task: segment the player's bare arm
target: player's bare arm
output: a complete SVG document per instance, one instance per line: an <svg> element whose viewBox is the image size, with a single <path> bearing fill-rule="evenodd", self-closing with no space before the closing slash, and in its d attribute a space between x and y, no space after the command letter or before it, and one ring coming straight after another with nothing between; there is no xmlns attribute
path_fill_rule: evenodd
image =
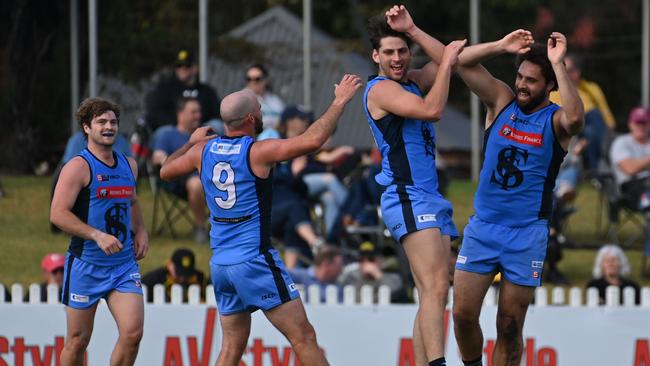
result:
<svg viewBox="0 0 650 366"><path fill-rule="evenodd" d="M332 134L336 125L344 110L344 106L348 103L360 88L362 84L360 79L357 75L345 74L339 84L335 85L335 98L325 113L317 120L301 135L284 140L272 139L256 142L251 148L251 166L254 172L258 177L263 178L267 177L272 166L277 162L284 161L318 150L328 139Z"/></svg>
<svg viewBox="0 0 650 366"><path fill-rule="evenodd" d="M390 113L408 118L432 121L439 121L447 101L451 73L458 60L458 56L462 51L466 41L452 41L445 49L442 62L438 69L433 86L423 99L403 89L397 82L390 80L379 81L368 93L368 108L371 115L374 119L379 119Z"/></svg>
<svg viewBox="0 0 650 366"><path fill-rule="evenodd" d="M149 243L148 234L144 222L143 217L136 190L134 190L131 200L131 227L135 235L133 239L134 250L137 261L145 257L149 248ZM136 181L138 178L138 172L137 163L134 158L128 157L127 159Z"/></svg>
<svg viewBox="0 0 650 366"><path fill-rule="evenodd" d="M72 209L81 190L89 184L91 178L89 168L87 163L82 157L75 157L66 164L62 170L53 196L50 214L50 218L51 222L65 232L71 235L80 237L87 240L95 241L100 248L108 255L118 253L123 248L123 244L115 237L90 226L78 218L72 211Z"/></svg>
<svg viewBox="0 0 650 366"><path fill-rule="evenodd" d="M195 129L187 143L168 157L162 166L160 172L161 179L168 181L184 176L196 170L200 172L201 154L206 143L217 136L212 134L213 130L209 125Z"/></svg>
<svg viewBox="0 0 650 366"><path fill-rule="evenodd" d="M553 120L555 129L560 143L565 149L567 148L571 137L579 133L584 128L584 113L583 104L580 98L576 87L569 79L564 62L564 58L567 50L567 41L565 36L561 33L557 32L553 32L547 41L547 53L557 79L562 107L554 116Z"/></svg>

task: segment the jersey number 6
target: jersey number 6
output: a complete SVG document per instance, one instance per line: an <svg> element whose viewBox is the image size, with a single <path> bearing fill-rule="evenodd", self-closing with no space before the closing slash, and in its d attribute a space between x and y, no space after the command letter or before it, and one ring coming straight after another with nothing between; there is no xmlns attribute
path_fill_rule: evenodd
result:
<svg viewBox="0 0 650 366"><path fill-rule="evenodd" d="M213 171L212 181L216 188L221 191L226 192L227 196L225 200L221 197L215 197L214 200L218 206L224 209L231 209L235 204L236 200L235 175L230 163L220 162L214 166ZM222 172L226 173L225 181L221 181Z"/></svg>

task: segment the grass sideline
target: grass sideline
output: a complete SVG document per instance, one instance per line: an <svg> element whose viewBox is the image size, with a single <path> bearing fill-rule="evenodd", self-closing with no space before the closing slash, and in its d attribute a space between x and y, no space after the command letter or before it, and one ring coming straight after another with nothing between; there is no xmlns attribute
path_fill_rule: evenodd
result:
<svg viewBox="0 0 650 366"><path fill-rule="evenodd" d="M7 195L0 199L0 247L2 251L0 258L0 282L6 286L16 283L26 285L41 281L40 262L43 255L49 252L64 252L67 248L70 238L65 234L51 234L49 227L50 177L22 176L0 176L0 181ZM591 271L596 252L593 247L608 241L597 233L596 220L599 199L596 191L588 183L581 186L577 201L578 212L570 218L566 235L574 242L591 247L591 249L568 249L564 251L564 258L560 264L560 268L567 276L573 286L583 286L591 277ZM161 265L170 257L173 250L179 247L188 247L197 253L197 267L207 274L209 270L210 249L208 245L200 245L193 242L190 227L180 225L181 238L175 240L167 233L161 236L150 237L150 250L148 256L140 262L141 272L145 273ZM461 231L473 211L472 203L475 185L467 180L455 180L450 184L448 196L454 206L454 220ZM646 286L650 286L650 279L642 279L640 275L641 251L642 243L638 241L625 248L632 265L632 278ZM146 225L150 228L152 215L153 197L146 181L142 180L138 191ZM622 230L620 236L623 242L637 234L637 229L631 225L626 225Z"/></svg>

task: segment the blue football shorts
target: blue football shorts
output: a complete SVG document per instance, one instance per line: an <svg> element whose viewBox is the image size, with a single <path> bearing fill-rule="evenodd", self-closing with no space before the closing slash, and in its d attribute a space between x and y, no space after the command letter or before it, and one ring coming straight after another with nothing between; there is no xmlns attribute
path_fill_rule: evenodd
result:
<svg viewBox="0 0 650 366"><path fill-rule="evenodd" d="M124 293L133 293L142 295L141 276L139 267L135 259L117 265L109 266L99 266L81 260L67 252L64 270L64 279L61 303L76 309L86 309L91 307L97 303L102 297L106 298L109 293L113 290Z"/></svg>
<svg viewBox="0 0 650 366"><path fill-rule="evenodd" d="M464 230L463 240L456 264L456 269L483 274L500 271L503 277L514 284L525 286L541 286L541 282L547 248L549 231L547 220L541 220L527 226L519 227L512 227L486 222L473 215Z"/></svg>
<svg viewBox="0 0 650 366"><path fill-rule="evenodd" d="M458 237L458 232L452 218L454 213L451 204L438 193L430 193L414 186L390 185L383 193L381 197L381 205L382 215L386 226L396 241L400 242L406 234L429 228L439 228L442 235L449 235L453 241Z"/></svg>
<svg viewBox="0 0 650 366"><path fill-rule="evenodd" d="M291 277L287 272L283 263L275 249L270 250L242 263L227 265L221 265L210 262L211 276L217 304L220 314L227 315L246 311L251 312L261 309L266 311L299 297L299 293Z"/></svg>

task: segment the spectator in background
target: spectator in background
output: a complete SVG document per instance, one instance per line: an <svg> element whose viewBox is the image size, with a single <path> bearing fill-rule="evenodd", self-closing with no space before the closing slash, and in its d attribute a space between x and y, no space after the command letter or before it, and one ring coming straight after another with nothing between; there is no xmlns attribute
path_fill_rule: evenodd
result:
<svg viewBox="0 0 650 366"><path fill-rule="evenodd" d="M326 290L327 286L332 285L336 286L338 294L338 301L342 302L342 287L338 281L343 269L343 255L338 247L326 245L320 248L314 259L314 264L308 268L296 268L288 270L295 283L304 285L308 300L309 295L307 289L310 285L316 285L320 286L320 301L325 303L326 297Z"/></svg>
<svg viewBox="0 0 650 366"><path fill-rule="evenodd" d="M329 171L329 166L338 160L346 157L354 152L354 148L347 146L342 146L329 150L321 150L316 153L296 158L303 168L300 172L303 181L307 187L308 198L321 202L324 207L324 220L325 226L324 235L329 235L339 214L340 209L348 195L347 188L343 185L335 174ZM290 138L302 134L309 126L313 119L313 115L300 106L295 105L285 108L282 114L279 129L282 138ZM328 145L332 138L325 143Z"/></svg>
<svg viewBox="0 0 650 366"><path fill-rule="evenodd" d="M175 128L163 127L160 132L154 133L153 150L154 150L152 158L153 164L161 167L168 157L188 142L191 135L199 125L201 117L201 108L198 100L193 98L184 97L177 101L176 114L176 119L177 123ZM198 173L192 173L192 174L172 182L164 182L163 189L179 197L188 201L194 220L194 233L195 241L201 243L207 242L208 238L208 233L205 227L206 223L206 208L203 190Z"/></svg>
<svg viewBox="0 0 650 366"><path fill-rule="evenodd" d="M373 287L374 301L377 301L378 291L380 286L388 286L391 291L391 301L398 300L403 303L407 297L404 290L403 282L400 275L396 273L386 272L383 263L384 258L378 247L370 241L360 243L358 263L349 264L341 277L341 281L342 286L353 285L357 290L357 301L360 301L360 290L362 286L369 285Z"/></svg>
<svg viewBox="0 0 650 366"><path fill-rule="evenodd" d="M573 139L586 138L587 144L583 154L586 159L585 164L586 168L593 172L597 170L599 162L601 158L602 142L605 133L608 128L614 130L616 122L610 109L605 96L602 90L597 83L582 79L583 59L575 54L566 54L565 59L566 68L569 79L576 86L580 98L583 104L585 115L585 127L582 133ZM550 94L549 99L555 103L561 105L561 101L559 91L555 91Z"/></svg>
<svg viewBox="0 0 650 366"><path fill-rule="evenodd" d="M145 274L142 278L142 283L147 286L147 298L148 302L153 302L153 292L155 284L162 284L165 288L165 297L167 302L171 300L171 289L173 284L180 284L183 288L183 301L187 303L188 299L187 291L190 285L197 284L201 290L201 299L205 298L206 279L204 273L196 269L195 264L195 255L190 249L180 248L173 252L172 256L164 265Z"/></svg>
<svg viewBox="0 0 650 366"><path fill-rule="evenodd" d="M618 245L612 244L604 246L599 250L594 263L593 270L593 279L587 284L587 288L594 287L598 289L599 294L600 304L606 304L606 290L608 286L615 286L620 288L620 303L623 304L623 289L627 287L632 287L635 291L635 304L640 304L640 289L638 284L627 278L631 271L629 262L622 249Z"/></svg>
<svg viewBox="0 0 650 366"><path fill-rule="evenodd" d="M40 302L43 303L47 302L47 289L48 285L53 284L58 287L58 292L57 299L61 298L65 260L65 255L58 253L49 253L44 256L41 262L41 265L43 277L43 282L40 283ZM30 300L29 291L25 296L24 301L27 302Z"/></svg>
<svg viewBox="0 0 650 366"><path fill-rule="evenodd" d="M270 85L268 72L264 65L260 64L254 64L249 67L246 72L246 88L252 91L256 96L261 106L263 125L264 131L258 136L257 140L263 140L269 138L279 138L280 136L277 131L278 125L280 120L281 114L285 108L285 103L280 97L270 91Z"/></svg>
<svg viewBox="0 0 650 366"><path fill-rule="evenodd" d="M201 123L220 117L219 108L220 100L215 90L210 86L199 81L197 65L192 54L186 50L180 50L177 55L174 72L171 76L160 80L153 90L149 92L145 98L145 119L152 131L161 126L174 123L176 115L176 103L181 98L192 98L199 101L201 109Z"/></svg>

